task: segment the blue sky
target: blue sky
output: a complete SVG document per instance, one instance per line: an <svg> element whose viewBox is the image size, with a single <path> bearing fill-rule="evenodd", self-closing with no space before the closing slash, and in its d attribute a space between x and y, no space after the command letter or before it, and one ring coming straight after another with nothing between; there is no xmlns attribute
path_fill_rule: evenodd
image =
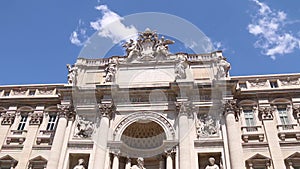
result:
<svg viewBox="0 0 300 169"><path fill-rule="evenodd" d="M238 75L270 74L277 73L295 73L300 72L299 64L300 56L300 1L295 0L289 1L272 1L244 0L240 1L232 0L192 0L181 1L175 0L155 0L151 1L137 0L118 1L114 0L101 1L93 0L20 0L0 0L0 55L1 59L0 74L0 84L67 83L67 73L66 64L75 62L86 39L97 31L90 23L103 21L103 16L109 12L120 18L132 14L144 12L158 12L172 14L188 21L195 25L208 37L217 49L223 49L224 54L232 65L231 76ZM74 31L77 35L78 41L74 41ZM177 52L185 52L180 47ZM174 30L182 31L179 27ZM121 52L114 55L122 55Z"/></svg>

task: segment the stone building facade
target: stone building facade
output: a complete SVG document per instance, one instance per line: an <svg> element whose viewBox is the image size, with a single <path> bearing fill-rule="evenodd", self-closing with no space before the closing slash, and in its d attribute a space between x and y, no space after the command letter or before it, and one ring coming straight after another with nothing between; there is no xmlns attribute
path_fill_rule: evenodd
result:
<svg viewBox="0 0 300 169"><path fill-rule="evenodd" d="M300 74L267 75L234 77L229 75L230 65L220 51L204 54L169 53L168 46L174 42L160 37L154 32L147 30L141 34L136 42L132 41L125 44L127 56L96 59L79 58L74 65L68 65L68 84L59 84L0 86L0 148L0 169L124 169L137 168L158 169L300 169L300 129L299 125L300 111Z"/></svg>

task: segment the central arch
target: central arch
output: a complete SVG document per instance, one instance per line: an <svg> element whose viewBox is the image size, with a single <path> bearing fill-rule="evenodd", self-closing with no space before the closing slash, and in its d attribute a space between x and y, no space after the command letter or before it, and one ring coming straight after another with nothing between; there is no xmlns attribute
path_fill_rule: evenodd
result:
<svg viewBox="0 0 300 169"><path fill-rule="evenodd" d="M155 126L159 125L164 132L165 134L165 139L168 140L174 140L175 138L175 131L172 125L162 114L154 112L148 111L144 111L146 112L139 112L133 113L125 117L119 122L114 131L114 141L121 141L121 138L126 128L128 128L131 124L136 123L134 124L146 122L152 124Z"/></svg>

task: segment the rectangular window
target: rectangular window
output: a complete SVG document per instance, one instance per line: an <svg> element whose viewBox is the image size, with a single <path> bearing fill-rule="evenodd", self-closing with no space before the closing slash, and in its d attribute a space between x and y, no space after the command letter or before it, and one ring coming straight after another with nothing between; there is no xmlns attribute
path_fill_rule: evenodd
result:
<svg viewBox="0 0 300 169"><path fill-rule="evenodd" d="M239 83L239 87L242 89L246 89L247 87L246 83Z"/></svg>
<svg viewBox="0 0 300 169"><path fill-rule="evenodd" d="M24 130L26 123L27 119L27 115L21 115L21 119L18 127L17 130Z"/></svg>
<svg viewBox="0 0 300 169"><path fill-rule="evenodd" d="M270 84L271 88L278 88L278 84L277 81L270 81Z"/></svg>
<svg viewBox="0 0 300 169"><path fill-rule="evenodd" d="M277 108L279 116L281 123L282 124L284 125L289 124L289 120L287 111L286 107L281 107Z"/></svg>
<svg viewBox="0 0 300 169"><path fill-rule="evenodd" d="M49 130L54 130L55 128L56 121L57 119L57 115L55 114L51 115L49 115L49 118L46 130L51 131Z"/></svg>
<svg viewBox="0 0 300 169"><path fill-rule="evenodd" d="M247 126L255 126L255 119L253 110L249 109L245 109L244 111L243 109L246 125Z"/></svg>

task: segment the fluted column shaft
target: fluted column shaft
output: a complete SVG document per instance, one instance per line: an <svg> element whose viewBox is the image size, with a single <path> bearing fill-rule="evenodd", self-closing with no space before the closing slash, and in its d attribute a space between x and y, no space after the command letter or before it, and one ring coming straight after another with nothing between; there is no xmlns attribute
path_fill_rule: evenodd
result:
<svg viewBox="0 0 300 169"><path fill-rule="evenodd" d="M190 168L190 158L189 141L189 137L187 133L188 133L188 118L186 114L181 114L179 118L179 134L180 138L179 147L179 156L180 162L179 160L180 165L180 169Z"/></svg>
<svg viewBox="0 0 300 169"><path fill-rule="evenodd" d="M116 154L114 154L113 161L112 169L119 169L119 156Z"/></svg>
<svg viewBox="0 0 300 169"><path fill-rule="evenodd" d="M244 167L244 163L239 160L235 160L241 158L239 157L243 157L242 149L241 145L240 131L236 123L236 121L235 116L233 111L229 111L231 112L227 112L225 116L226 120L227 133L228 137L228 141L230 157L231 168L234 169L240 169Z"/></svg>
<svg viewBox="0 0 300 169"><path fill-rule="evenodd" d="M131 169L131 160L132 159L128 158L126 164L125 169Z"/></svg>
<svg viewBox="0 0 300 169"><path fill-rule="evenodd" d="M173 169L173 162L172 158L171 153L169 153L167 154L166 163L166 169Z"/></svg>
<svg viewBox="0 0 300 169"><path fill-rule="evenodd" d="M61 153L63 143L65 135L65 132L67 124L67 116L66 118L65 114L61 114L59 118L57 126L55 135L53 141L50 154L50 158L48 162L47 168L50 169L58 168L59 160Z"/></svg>
<svg viewBox="0 0 300 169"><path fill-rule="evenodd" d="M95 155L94 168L97 169L106 169L105 163L106 159L107 149L108 136L109 128L109 124L110 118L114 110L114 106L111 100L103 100L102 100L100 105L99 103L99 109L101 116L100 125L97 132L97 137L95 142L96 146L96 151Z"/></svg>
<svg viewBox="0 0 300 169"><path fill-rule="evenodd" d="M108 133L109 125L109 118L107 117L102 117L100 123L100 125L98 133L98 137L96 141L96 151L95 155L94 168L97 169L103 169L105 168L104 164L105 164L106 153L107 149L106 150L107 144Z"/></svg>

